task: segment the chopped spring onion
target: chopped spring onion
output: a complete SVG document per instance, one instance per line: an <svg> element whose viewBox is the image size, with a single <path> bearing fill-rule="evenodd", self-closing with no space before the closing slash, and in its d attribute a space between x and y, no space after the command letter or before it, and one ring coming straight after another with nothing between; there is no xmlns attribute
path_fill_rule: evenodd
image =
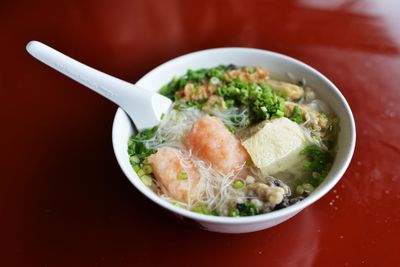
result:
<svg viewBox="0 0 400 267"><path fill-rule="evenodd" d="M220 214L218 210L217 209L213 209L212 211L211 209L211 215L216 216L220 216Z"/></svg>
<svg viewBox="0 0 400 267"><path fill-rule="evenodd" d="M171 204L177 207L180 207L180 204L178 202L174 201L172 201Z"/></svg>
<svg viewBox="0 0 400 267"><path fill-rule="evenodd" d="M245 184L244 183L242 180L237 180L233 183L233 187L236 189L240 189L243 188Z"/></svg>
<svg viewBox="0 0 400 267"><path fill-rule="evenodd" d="M131 164L140 163L140 160L138 156L134 155L130 157L130 160Z"/></svg>
<svg viewBox="0 0 400 267"><path fill-rule="evenodd" d="M188 174L185 172L179 172L177 175L177 179L180 180L184 180L188 179Z"/></svg>
<svg viewBox="0 0 400 267"><path fill-rule="evenodd" d="M253 204L248 201L247 201L243 203L238 203L236 204L236 208L239 212L239 216L251 216L259 214L258 208Z"/></svg>
<svg viewBox="0 0 400 267"><path fill-rule="evenodd" d="M210 212L213 216L215 214L212 214L216 212L214 211L209 212L211 211L204 206L205 205L201 205L196 207L193 209L194 212L203 214L208 215L210 215Z"/></svg>
<svg viewBox="0 0 400 267"><path fill-rule="evenodd" d="M276 113L276 114L278 117L282 117L286 114L281 110L277 110Z"/></svg>
<svg viewBox="0 0 400 267"><path fill-rule="evenodd" d="M138 165L133 165L133 169L136 173L140 170L140 166Z"/></svg>
<svg viewBox="0 0 400 267"><path fill-rule="evenodd" d="M303 193L307 193L308 194L314 191L314 186L309 183L303 183L305 184L298 185L296 188L296 194L299 195L303 195Z"/></svg>
<svg viewBox="0 0 400 267"><path fill-rule="evenodd" d="M311 184L314 188L321 184L327 175L329 171L333 161L333 157L330 152L320 148L315 145L310 145L301 151L301 154L306 156L306 160L304 161L303 166L310 174L307 180L308 184Z"/></svg>
<svg viewBox="0 0 400 267"><path fill-rule="evenodd" d="M302 185L303 188L305 192L310 193L313 191L314 191L314 186L308 183L306 183Z"/></svg>
<svg viewBox="0 0 400 267"><path fill-rule="evenodd" d="M298 185L296 188L296 194L299 195L303 195L304 191L304 189L302 185Z"/></svg>
<svg viewBox="0 0 400 267"><path fill-rule="evenodd" d="M214 85L220 84L220 80L216 77L212 77L210 80L210 83Z"/></svg>
<svg viewBox="0 0 400 267"><path fill-rule="evenodd" d="M140 177L140 178L145 185L150 187L151 186L153 182L152 180L153 180L151 176L147 175L144 175Z"/></svg>
<svg viewBox="0 0 400 267"><path fill-rule="evenodd" d="M299 124L304 122L303 118L302 113L299 107L297 106L298 105L294 106L291 118L290 119L295 122Z"/></svg>
<svg viewBox="0 0 400 267"><path fill-rule="evenodd" d="M240 213L238 209L236 208L231 208L230 210L229 208L228 215L228 216L233 217L239 217L240 215Z"/></svg>
<svg viewBox="0 0 400 267"><path fill-rule="evenodd" d="M142 169L145 174L151 174L153 171L152 166L150 165L143 165Z"/></svg>
<svg viewBox="0 0 400 267"><path fill-rule="evenodd" d="M140 178L141 177L146 174L145 173L143 170L143 169L139 169L141 170L138 170L137 174Z"/></svg>

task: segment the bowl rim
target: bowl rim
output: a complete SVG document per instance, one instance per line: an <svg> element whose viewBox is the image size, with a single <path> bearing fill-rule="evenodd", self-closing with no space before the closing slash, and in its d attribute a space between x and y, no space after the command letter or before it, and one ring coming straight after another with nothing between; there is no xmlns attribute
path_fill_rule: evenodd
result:
<svg viewBox="0 0 400 267"><path fill-rule="evenodd" d="M237 224L254 223L272 220L296 214L318 200L331 190L342 177L349 165L354 153L356 138L356 128L353 114L346 100L338 88L324 75L304 62L283 54L267 50L244 47L221 47L201 50L182 55L164 62L148 72L135 83L139 83L167 65L177 64L178 62L191 57L209 53L222 53L226 52L249 53L255 53L278 57L284 60L302 67L306 69L318 78L324 81L337 97L340 101L341 106L345 109L345 114L348 116L350 124L350 146L342 164L336 173L331 175L331 179L318 187L315 191L304 199L288 207L268 213L253 216L243 217L230 217L206 215L187 210L176 206L164 200L149 190L143 190L130 179L131 174L126 171L123 166L122 159L118 157L116 142L117 131L116 127L116 123L119 117L128 115L120 108L118 108L113 121L112 132L112 140L114 153L121 168L125 175L135 188L151 200L162 207L176 214L198 221L222 224ZM140 179L136 179L140 182Z"/></svg>

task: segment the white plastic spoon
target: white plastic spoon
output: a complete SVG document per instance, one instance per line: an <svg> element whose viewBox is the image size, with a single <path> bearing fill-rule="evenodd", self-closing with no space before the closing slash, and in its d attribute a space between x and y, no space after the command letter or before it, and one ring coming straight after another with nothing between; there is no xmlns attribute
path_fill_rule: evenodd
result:
<svg viewBox="0 0 400 267"><path fill-rule="evenodd" d="M157 125L160 121L161 115L167 112L172 102L171 100L161 95L142 88L99 71L83 64L67 56L44 44L37 41L32 41L27 44L26 50L35 58L65 75L87 87L110 100L122 108L130 117L133 121L137 129L140 130Z"/></svg>

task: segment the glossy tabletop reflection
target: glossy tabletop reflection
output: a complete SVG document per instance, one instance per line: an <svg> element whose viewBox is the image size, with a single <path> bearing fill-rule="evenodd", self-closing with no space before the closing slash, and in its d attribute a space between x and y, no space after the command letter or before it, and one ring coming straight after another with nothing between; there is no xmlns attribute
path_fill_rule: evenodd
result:
<svg viewBox="0 0 400 267"><path fill-rule="evenodd" d="M337 0L327 1L309 0L267 1L178 1L135 0L115 1L93 0L51 1L47 0L27 1L18 0L0 2L1 57L0 72L1 143L0 178L0 266L313 266L400 266L399 249L400 227L400 45L400 2L395 0ZM267 230L249 234L234 235L206 232L181 222L151 202L133 187L123 174L114 157L111 142L111 128L116 106L35 60L25 52L25 44L32 39L39 40L87 64L133 83L151 69L167 60L186 53L207 48L235 46L253 47L280 52L299 59L321 71L337 85L350 104L355 117L357 129L357 143L352 163L342 179L326 196L287 222Z"/></svg>

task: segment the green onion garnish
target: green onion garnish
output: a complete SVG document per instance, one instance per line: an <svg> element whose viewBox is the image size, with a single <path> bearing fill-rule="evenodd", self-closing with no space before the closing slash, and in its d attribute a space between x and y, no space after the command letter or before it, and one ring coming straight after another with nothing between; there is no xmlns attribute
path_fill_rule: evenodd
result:
<svg viewBox="0 0 400 267"><path fill-rule="evenodd" d="M244 187L244 182L241 180L237 180L233 183L233 187L236 189L240 189Z"/></svg>
<svg viewBox="0 0 400 267"><path fill-rule="evenodd" d="M140 177L140 178L145 185L150 187L151 186L153 181L151 180L153 180L151 176L147 175L144 175Z"/></svg>
<svg viewBox="0 0 400 267"><path fill-rule="evenodd" d="M184 180L188 179L188 174L186 172L182 171L183 172L179 172L177 175L177 179L180 180Z"/></svg>
<svg viewBox="0 0 400 267"><path fill-rule="evenodd" d="M152 166L150 165L143 165L142 169L145 174L151 174L153 171Z"/></svg>

